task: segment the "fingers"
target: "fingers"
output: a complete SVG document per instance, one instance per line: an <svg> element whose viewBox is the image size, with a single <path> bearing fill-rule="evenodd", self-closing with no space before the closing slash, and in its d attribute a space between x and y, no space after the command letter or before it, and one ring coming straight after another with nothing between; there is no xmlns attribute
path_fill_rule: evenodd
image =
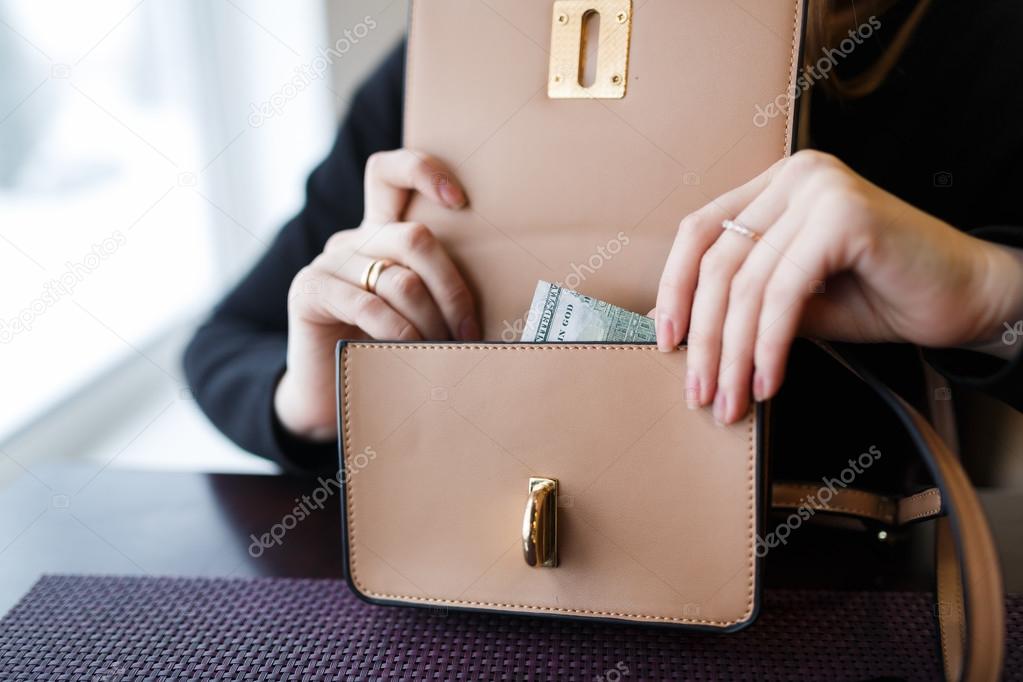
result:
<svg viewBox="0 0 1023 682"><path fill-rule="evenodd" d="M698 269L702 255L712 245L719 235L721 221L728 217L718 205L712 203L687 217L682 221L665 265L659 285L655 313L656 334L659 350L666 352L674 350L688 334L693 302L693 295L697 285Z"/></svg>
<svg viewBox="0 0 1023 682"><path fill-rule="evenodd" d="M746 352L740 348L743 340L739 338L739 348L726 344L724 328L726 317L730 307L736 275L758 243L749 237L718 228L718 239L704 254L700 262L698 285L694 296L688 344L687 367L687 395L690 407L707 405L713 399L715 418L726 423L729 415L746 405L746 395L739 396L730 391L719 390L719 379L723 368L729 368L729 378L734 374L748 376L752 355L752 345L747 337L744 342L751 347ZM785 207L784 196L768 190L758 195L737 217L738 222L766 239L771 232L772 226Z"/></svg>
<svg viewBox="0 0 1023 682"><path fill-rule="evenodd" d="M450 339L450 335L441 312L429 293L420 276L413 271L396 263L386 267L381 271L376 283L374 293L382 299L400 315L412 323L421 337L425 339L436 340ZM351 283L354 279L351 274L357 272L360 281L361 275L374 259L357 253L343 269L347 274L343 277Z"/></svg>
<svg viewBox="0 0 1023 682"><path fill-rule="evenodd" d="M383 269L376 287L377 293L399 313L413 322L418 333L432 339L456 338L462 340L479 339L479 327L468 288L444 251L428 229L421 225L408 223L396 225L404 213L414 190L442 205L455 209L466 205L465 191L446 166L431 156L409 149L373 153L367 161L365 176L365 212L363 226L370 230L369 236L353 249L344 236L336 235L329 241L323 255L327 269L350 283L359 282L369 256L358 254L358 250L394 260L407 267Z"/></svg>
<svg viewBox="0 0 1023 682"><path fill-rule="evenodd" d="M467 284L435 235L425 226L419 223L397 223L376 228L372 235L357 246L359 250L353 253L346 236L342 232L335 242L330 242L321 257L326 269L353 283L359 283L366 265L374 258L388 258L413 272L415 277L398 273L388 273L394 266L384 269L377 287L378 293L402 301L399 308L407 311L417 323L418 330L432 339L452 338L463 341L480 340L480 329L475 310L475 304ZM424 298L430 299L430 306L413 314L408 308ZM392 292L392 287L406 287L405 293ZM439 311L440 325L434 317L434 310ZM420 283L425 289L426 297L421 296Z"/></svg>
<svg viewBox="0 0 1023 682"><path fill-rule="evenodd" d="M405 149L378 152L370 156L367 162L365 177L365 211L364 222L382 224L400 221L413 191L417 191L444 206L454 209L463 207L466 203L465 193L454 175L439 161L423 153Z"/></svg>
<svg viewBox="0 0 1023 682"><path fill-rule="evenodd" d="M382 230L372 243L373 252L397 261L417 273L440 310L452 338L459 340L479 340L480 330L470 289L450 257L434 234L425 226L419 223L401 223Z"/></svg>
<svg viewBox="0 0 1023 682"><path fill-rule="evenodd" d="M694 293L697 286L700 263L704 253L720 237L722 221L727 218L733 218L761 192L776 171L778 163L744 185L721 196L687 217L680 224L677 235L667 259L658 289L656 309L656 325L659 350L667 352L677 347L688 334Z"/></svg>
<svg viewBox="0 0 1023 682"><path fill-rule="evenodd" d="M399 313L412 322L424 339L439 340L451 338L440 310L430 295L420 276L414 271L399 265L395 265L385 269L380 275L375 292Z"/></svg>
<svg viewBox="0 0 1023 682"><path fill-rule="evenodd" d="M306 268L295 278L293 286L301 295L292 297L294 304L292 312L315 324L333 324L340 322L358 327L373 338L380 339L409 341L422 339L414 324L398 313L378 296L364 290L321 268L311 265Z"/></svg>
<svg viewBox="0 0 1023 682"><path fill-rule="evenodd" d="M803 229L797 238L792 239L778 265L771 273L764 290L754 353L758 391L762 399L773 397L781 386L785 367L792 344L798 332L803 313L812 296L823 293L823 284L829 274L848 266L844 251L847 241L838 230L815 230Z"/></svg>
<svg viewBox="0 0 1023 682"><path fill-rule="evenodd" d="M699 281L693 300L687 351L686 396L688 405L691 409L708 404L715 396L722 337L722 330L728 294L728 284L749 247L741 242L746 239L735 235L725 234L704 254L699 267Z"/></svg>
<svg viewBox="0 0 1023 682"><path fill-rule="evenodd" d="M750 386L752 382L754 399L761 400L765 398L758 377L754 372L754 350L763 295L772 273L779 267L798 267L793 263L785 261L785 250L801 224L802 211L795 207L789 207L754 246L731 280L727 305L721 338L721 362L718 370L717 395L720 399L720 412L715 415L721 423L731 423L743 416L749 408ZM717 410L719 400L716 396L715 405Z"/></svg>

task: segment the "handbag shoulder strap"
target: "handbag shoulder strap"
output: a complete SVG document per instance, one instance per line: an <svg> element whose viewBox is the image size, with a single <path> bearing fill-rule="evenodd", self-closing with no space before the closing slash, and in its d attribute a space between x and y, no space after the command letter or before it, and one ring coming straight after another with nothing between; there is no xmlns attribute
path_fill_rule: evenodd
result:
<svg viewBox="0 0 1023 682"><path fill-rule="evenodd" d="M828 501L812 494L819 490L820 484L790 481L773 481L771 487L771 506L775 509L797 509L805 507L817 512L843 515L891 527L902 526L941 516L943 512L940 490L934 487L903 497L894 497L851 487L834 489Z"/></svg>
<svg viewBox="0 0 1023 682"><path fill-rule="evenodd" d="M819 343L823 350L871 388L893 411L907 430L927 467L940 494L945 515L939 519L936 543L937 608L942 655L947 679L976 681L999 679L1004 655L1005 623L1003 582L993 537L976 493L951 446L955 447L954 430L949 427L950 414L934 414L936 426L944 431L951 442L946 443L923 415L886 385L846 355L826 344Z"/></svg>

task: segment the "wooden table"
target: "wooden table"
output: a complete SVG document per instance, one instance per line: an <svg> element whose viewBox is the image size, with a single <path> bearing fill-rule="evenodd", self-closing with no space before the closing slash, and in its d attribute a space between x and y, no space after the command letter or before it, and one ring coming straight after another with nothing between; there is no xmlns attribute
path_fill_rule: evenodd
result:
<svg viewBox="0 0 1023 682"><path fill-rule="evenodd" d="M199 576L240 576L341 577L340 524L336 485L324 485L315 478L129 471L72 465L41 467L21 476L0 494L0 613L6 612L43 573ZM929 533L925 524L906 537L880 541L875 534L805 526L793 533L788 545L768 554L767 586L854 589L931 589ZM1009 592L1023 591L1023 494L1003 492L983 495L1000 547ZM302 495L323 499L322 509L315 509L283 534L280 544L252 544L302 504Z"/></svg>

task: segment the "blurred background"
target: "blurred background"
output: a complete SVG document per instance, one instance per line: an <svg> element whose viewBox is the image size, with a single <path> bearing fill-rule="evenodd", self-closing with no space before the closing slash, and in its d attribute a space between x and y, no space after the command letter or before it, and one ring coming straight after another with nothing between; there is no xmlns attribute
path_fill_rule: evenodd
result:
<svg viewBox="0 0 1023 682"><path fill-rule="evenodd" d="M259 0L111 0L95 4L61 0L0 0L0 382L0 487L45 466L71 459L96 471L111 468L273 473L276 466L238 450L208 424L186 388L180 362L183 347L211 305L238 279L302 203L306 176L327 153L354 87L402 35L407 5L403 0L309 0L287 3Z"/></svg>

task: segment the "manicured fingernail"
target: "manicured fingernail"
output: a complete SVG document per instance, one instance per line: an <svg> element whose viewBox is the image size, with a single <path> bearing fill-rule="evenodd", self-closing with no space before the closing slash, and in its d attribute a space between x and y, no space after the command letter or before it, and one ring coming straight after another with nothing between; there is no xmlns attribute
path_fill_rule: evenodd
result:
<svg viewBox="0 0 1023 682"><path fill-rule="evenodd" d="M462 321L459 327L459 340L466 341L475 341L480 340L481 335L479 326L474 317L468 317Z"/></svg>
<svg viewBox="0 0 1023 682"><path fill-rule="evenodd" d="M723 425L726 423L728 403L727 398L723 391L718 391L714 401L713 412L714 419L719 425Z"/></svg>
<svg viewBox="0 0 1023 682"><path fill-rule="evenodd" d="M667 315L658 315L656 334L659 350L663 352L672 352L675 348L675 329L673 321Z"/></svg>
<svg viewBox="0 0 1023 682"><path fill-rule="evenodd" d="M439 189L442 199L452 208L462 208L466 203L466 199L460 188L456 185L450 182L444 182L439 185Z"/></svg>
<svg viewBox="0 0 1023 682"><path fill-rule="evenodd" d="M699 378L694 371L688 371L686 376L685 387L685 398L688 409L695 410L700 407L700 385Z"/></svg>
<svg viewBox="0 0 1023 682"><path fill-rule="evenodd" d="M753 389L753 396L755 401L760 402L764 400L766 395L763 376L758 372L754 372Z"/></svg>

